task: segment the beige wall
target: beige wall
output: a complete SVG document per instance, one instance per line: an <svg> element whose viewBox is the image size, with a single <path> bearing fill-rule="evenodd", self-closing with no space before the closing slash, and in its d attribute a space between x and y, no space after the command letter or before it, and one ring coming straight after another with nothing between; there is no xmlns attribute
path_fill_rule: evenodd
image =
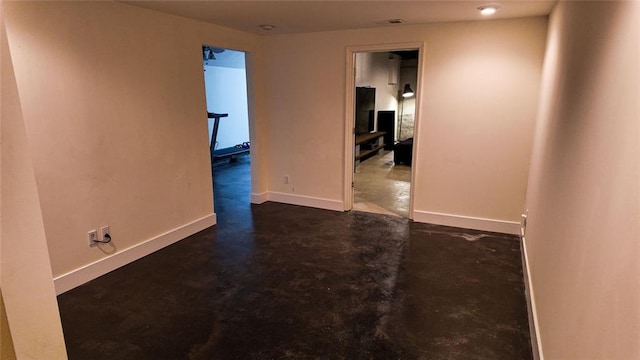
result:
<svg viewBox="0 0 640 360"><path fill-rule="evenodd" d="M114 2L14 2L6 4L6 23L21 103L30 144L54 275L64 274L212 214L212 188L208 148L206 111L201 51L203 43L250 52L255 64L258 37L236 31ZM114 247L106 247L106 251L87 247L87 230L110 224ZM260 139L252 139L257 152Z"/></svg>
<svg viewBox="0 0 640 360"><path fill-rule="evenodd" d="M2 358L15 356L19 359L66 359L65 346L55 294L42 214L26 132L21 103L18 94L12 61L7 44L6 34L2 25L0 43L1 55L1 77L0 146L0 246L0 283L2 302L2 348L0 352ZM5 4L0 3L3 8L2 16L4 16Z"/></svg>
<svg viewBox="0 0 640 360"><path fill-rule="evenodd" d="M545 359L636 359L640 358L640 223L640 87L640 2L567 2L558 4L551 17L547 52L544 69L543 92L537 128L527 200L529 219L526 235L526 245L537 313L541 345Z"/></svg>
<svg viewBox="0 0 640 360"><path fill-rule="evenodd" d="M390 64L388 52L370 52L366 53L357 53L355 58L356 64L356 77L355 86L367 86L376 88L376 102L375 106L376 125L377 127L377 113L381 110L397 110L398 102L397 97L399 84L389 85L389 78ZM399 75L399 60L392 66Z"/></svg>
<svg viewBox="0 0 640 360"><path fill-rule="evenodd" d="M424 42L426 46L421 98L422 123L418 135L420 146L417 161L415 188L415 210L517 222L523 208L546 32L546 17L496 21L468 22L292 35L271 36L266 39L267 61L266 76L270 143L269 166L270 191L343 201L345 118L345 47L353 45ZM291 174L295 187L284 185L281 180L284 174Z"/></svg>
<svg viewBox="0 0 640 360"><path fill-rule="evenodd" d="M2 292L2 238L2 180L2 163L1 156L4 149L0 142L0 359L11 360L16 359L16 355L10 330L3 297ZM3 14L4 1L0 1L0 66L10 58L6 54L6 35L4 23L4 12ZM2 125L1 120L4 115L3 110L3 95L2 86L5 70L4 68L0 68L0 139L2 134Z"/></svg>

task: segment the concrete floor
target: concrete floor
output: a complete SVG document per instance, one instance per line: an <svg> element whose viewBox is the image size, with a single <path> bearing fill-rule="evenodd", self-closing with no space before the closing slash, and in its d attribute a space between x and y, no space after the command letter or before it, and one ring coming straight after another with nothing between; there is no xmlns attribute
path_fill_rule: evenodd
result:
<svg viewBox="0 0 640 360"><path fill-rule="evenodd" d="M379 155L373 157L366 160L358 165L354 176L354 199L353 210L382 214L401 216L407 218L409 215L409 207L411 180L411 167L404 165L393 165L393 151L381 151Z"/></svg>
<svg viewBox="0 0 640 360"><path fill-rule="evenodd" d="M401 217L357 212L336 212L275 203L249 206L249 180L242 180L248 173L248 157L215 170L217 225L63 294L58 299L69 359L400 359L531 359L519 240L513 236L416 223Z"/></svg>

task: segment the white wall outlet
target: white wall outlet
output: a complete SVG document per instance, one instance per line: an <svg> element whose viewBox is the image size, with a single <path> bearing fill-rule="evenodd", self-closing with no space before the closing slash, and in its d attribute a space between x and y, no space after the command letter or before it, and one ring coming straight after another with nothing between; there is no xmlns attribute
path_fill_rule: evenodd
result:
<svg viewBox="0 0 640 360"><path fill-rule="evenodd" d="M290 176L288 175L284 175L283 178L283 183L286 184L290 184Z"/></svg>
<svg viewBox="0 0 640 360"><path fill-rule="evenodd" d="M110 228L107 224L106 226L101 227L101 235L100 240L104 241L105 239L105 235L108 234L111 236L110 232Z"/></svg>
<svg viewBox="0 0 640 360"><path fill-rule="evenodd" d="M98 234L96 230L94 229L95 230L90 230L88 233L88 240L89 246L93 246L97 245L98 238Z"/></svg>

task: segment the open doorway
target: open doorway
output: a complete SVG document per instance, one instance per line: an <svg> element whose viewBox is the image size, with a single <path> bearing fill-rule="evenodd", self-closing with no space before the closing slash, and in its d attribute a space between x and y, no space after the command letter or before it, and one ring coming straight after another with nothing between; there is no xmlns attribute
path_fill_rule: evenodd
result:
<svg viewBox="0 0 640 360"><path fill-rule="evenodd" d="M232 208L246 207L250 204L251 183L250 160L251 142L250 144L247 85L246 57L244 52L221 48L207 45L203 45L203 66L208 119L208 130L214 191L214 208L216 215L224 217L224 213Z"/></svg>
<svg viewBox="0 0 640 360"><path fill-rule="evenodd" d="M352 150L351 165L351 178L350 189L346 190L345 209L386 214L412 218L412 181L414 177L413 165L414 141L417 126L417 93L419 86L419 56L422 45L416 44L416 48L406 47L397 50L392 47L380 49L351 49L354 75L348 95L351 99L347 107L353 110L346 115L352 120L353 137L348 137L348 150Z"/></svg>

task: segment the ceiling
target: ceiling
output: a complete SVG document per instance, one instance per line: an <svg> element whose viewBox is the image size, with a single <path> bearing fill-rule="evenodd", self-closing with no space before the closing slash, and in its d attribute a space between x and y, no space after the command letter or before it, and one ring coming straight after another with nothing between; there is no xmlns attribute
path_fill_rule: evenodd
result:
<svg viewBox="0 0 640 360"><path fill-rule="evenodd" d="M266 35L301 33L324 31L397 26L428 23L512 18L548 15L556 1L537 0L531 1L460 1L456 0L442 1L337 1L333 0L325 1L300 0L294 1L246 1L242 0L228 1L193 1L189 0L169 1L123 1L133 5L216 24L250 33ZM496 14L488 17L482 16L476 8L489 4L496 4L501 6ZM399 25L387 23L389 19L401 19L405 22ZM266 31L261 28L262 23L275 26L274 30Z"/></svg>

